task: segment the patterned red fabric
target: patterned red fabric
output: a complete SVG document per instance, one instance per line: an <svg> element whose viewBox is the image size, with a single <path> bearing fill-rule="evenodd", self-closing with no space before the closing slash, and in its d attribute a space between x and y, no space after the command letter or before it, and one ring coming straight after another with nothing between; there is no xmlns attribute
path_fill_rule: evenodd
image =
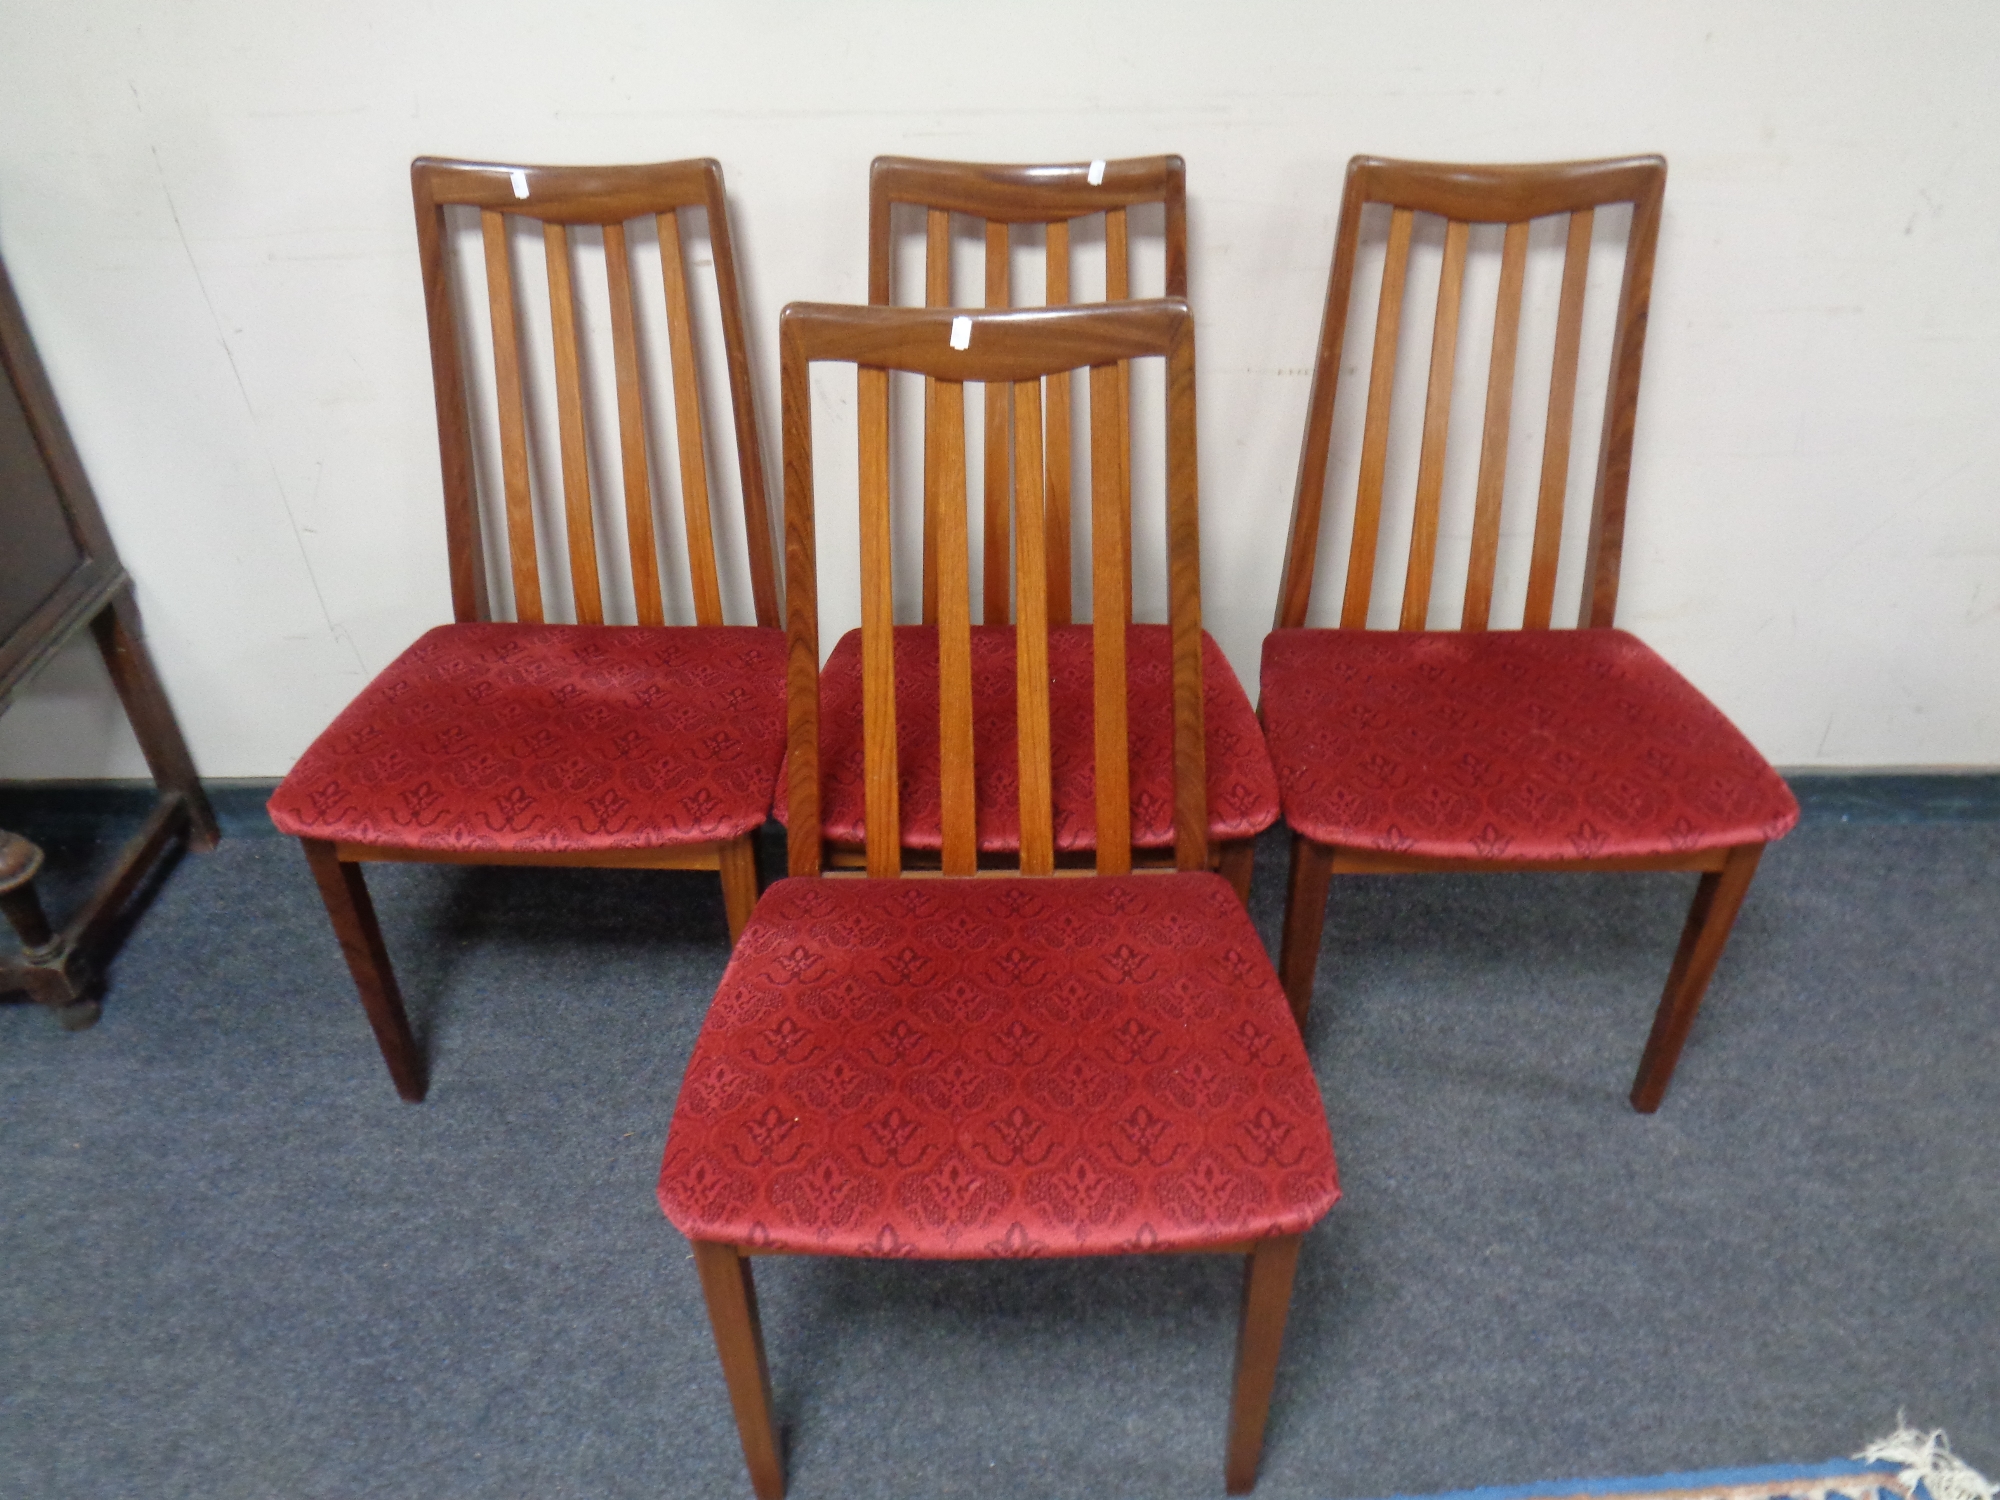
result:
<svg viewBox="0 0 2000 1500"><path fill-rule="evenodd" d="M1213 839L1247 839L1271 826L1279 816L1278 785L1253 708L1219 647L1203 633L1207 803ZM978 847L985 852L1016 851L1020 845L1014 632L1010 626L971 628ZM1059 851L1095 848L1094 703L1090 625L1052 626L1049 637L1054 838ZM943 848L936 627L903 626L895 628L895 681L902 846L914 849ZM1129 626L1127 652L1133 846L1166 849L1173 845L1171 659L1166 625ZM825 665L821 681L823 831L830 841L859 845L866 839L859 631L843 635ZM787 818L785 779L781 773L775 816Z"/></svg>
<svg viewBox="0 0 2000 1500"><path fill-rule="evenodd" d="M737 946L699 1036L676 1106L658 1186L662 1209L689 1237L829 1254L958 1259L1167 1251L1305 1231L1340 1195L1322 1100L1278 980L1240 903L1220 876L1188 874L1065 879L928 880L786 879L769 888Z"/></svg>
<svg viewBox="0 0 2000 1500"><path fill-rule="evenodd" d="M784 743L786 639L782 630L745 627L637 627L486 623L446 625L429 631L378 676L309 748L269 801L271 819L284 833L321 839L444 851L582 851L654 847L735 838L765 822Z"/></svg>
<svg viewBox="0 0 2000 1500"><path fill-rule="evenodd" d="M1727 718L1659 656L1627 632L1605 629L1469 632L1411 632L1305 629L1275 631L1266 640L1261 674L1262 712L1290 826L1319 843L1443 857L1538 860L1648 855L1774 840L1795 826L1799 809L1787 786Z"/></svg>

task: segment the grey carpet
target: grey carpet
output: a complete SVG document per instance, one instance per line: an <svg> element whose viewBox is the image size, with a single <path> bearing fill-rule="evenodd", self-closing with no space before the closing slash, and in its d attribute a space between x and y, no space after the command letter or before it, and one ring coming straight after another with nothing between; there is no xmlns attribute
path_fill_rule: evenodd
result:
<svg viewBox="0 0 2000 1500"><path fill-rule="evenodd" d="M101 1025L69 1036L31 1005L0 1005L0 1497L747 1496L748 1490L691 1263L651 1193L675 1089L725 950L714 884L694 876L376 867L373 887L435 1074L429 1103L402 1105L387 1082L295 846L238 835L169 878L117 961ZM2000 1099L1994 1088L2000 965L2000 822L1821 822L1770 852L1663 1111L1642 1119L1624 1098L1692 882L1655 876L1362 879L1337 884L1311 1034L1347 1196L1306 1243L1258 1495L1355 1498L1582 1475L1828 1459L1908 1416L1947 1429L1970 1462L2000 1472ZM1028 1265L880 1265L803 1259L759 1263L765 1324L797 1496L1217 1496L1238 1281L1229 1262L1188 1258ZM1260 847L1256 914L1275 939L1284 850Z"/></svg>

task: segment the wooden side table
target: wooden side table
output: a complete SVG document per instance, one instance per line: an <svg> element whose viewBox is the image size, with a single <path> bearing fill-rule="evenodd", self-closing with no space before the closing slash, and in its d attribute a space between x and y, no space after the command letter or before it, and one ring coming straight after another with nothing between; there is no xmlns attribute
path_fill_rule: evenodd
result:
<svg viewBox="0 0 2000 1500"><path fill-rule="evenodd" d="M34 889L42 851L21 835L0 830L0 908L23 945L19 958L0 958L0 992L22 990L49 1007L68 1030L88 1027L99 1017L96 986L121 909L178 840L213 849L220 831L145 643L133 592L64 423L4 266L0 264L0 514L0 710L69 640L87 628L95 639L160 792L153 811L83 907L59 930L51 927Z"/></svg>

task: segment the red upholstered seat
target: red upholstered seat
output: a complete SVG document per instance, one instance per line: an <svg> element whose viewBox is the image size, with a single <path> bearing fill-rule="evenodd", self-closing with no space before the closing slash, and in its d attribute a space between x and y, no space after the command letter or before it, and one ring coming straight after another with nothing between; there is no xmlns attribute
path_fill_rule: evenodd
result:
<svg viewBox="0 0 2000 1500"><path fill-rule="evenodd" d="M784 632L768 628L592 626L473 623L431 629L381 673L310 747L270 800L270 815L281 832L315 839L456 852L634 849L736 838L767 819L784 740Z"/></svg>
<svg viewBox="0 0 2000 1500"><path fill-rule="evenodd" d="M1261 680L1264 721L1290 826L1318 843L1450 858L1544 860L1640 856L1765 842L1780 837L1797 822L1798 806L1782 780L1727 718L1658 655L1629 633L1613 629L1409 632L1293 628L1274 632L1265 641Z"/></svg>
<svg viewBox="0 0 2000 1500"><path fill-rule="evenodd" d="M806 1252L940 1259L1186 1250L1306 1230L1338 1199L1336 1168L1321 1099L1281 988L1243 907L1220 876L1187 873L1069 880L782 880L768 889L737 947L703 1027L677 1101L658 1188L664 1212L690 1238Z"/></svg>
<svg viewBox="0 0 2000 1500"><path fill-rule="evenodd" d="M1211 834L1217 841L1247 839L1271 826L1279 816L1278 784L1253 709L1220 647L1203 633L1207 802ZM1016 664L1013 628L976 626L971 628L978 842L983 852L1017 851L1020 842L1016 721ZM1067 625L1049 628L1054 839L1059 851L1095 848L1094 708L1090 625ZM1128 704L1133 846L1165 849L1173 845L1171 680L1168 627L1145 623L1128 627ZM898 626L895 651L899 795L905 848L942 848L937 631L933 626ZM844 634L827 661L821 683L823 822L829 840L858 845L865 839L860 635ZM781 822L788 816L782 773L775 809Z"/></svg>

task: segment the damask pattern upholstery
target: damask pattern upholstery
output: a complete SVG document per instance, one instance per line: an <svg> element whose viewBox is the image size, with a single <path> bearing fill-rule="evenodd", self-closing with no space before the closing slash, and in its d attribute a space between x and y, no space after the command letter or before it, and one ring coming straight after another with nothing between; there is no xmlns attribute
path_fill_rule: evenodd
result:
<svg viewBox="0 0 2000 1500"><path fill-rule="evenodd" d="M1204 631L1203 646L1207 803L1213 839L1247 839L1271 826L1279 816L1278 784L1253 708L1222 651ZM1020 847L1014 631L1010 626L974 626L971 630L978 846L984 852L1012 852ZM1095 791L1092 626L1068 625L1049 629L1054 847L1067 852L1095 848ZM1128 724L1133 845L1146 850L1173 846L1171 672L1170 637L1165 624L1128 626ZM901 625L894 630L901 845L913 849L942 849L937 628ZM822 819L826 837L835 843L860 845L865 838L860 632L851 630L837 643L822 672ZM776 810L781 822L788 816L782 772Z"/></svg>
<svg viewBox="0 0 2000 1500"><path fill-rule="evenodd" d="M1340 1194L1323 1104L1281 988L1243 907L1220 876L1186 873L1081 879L906 880L786 879L770 887L738 944L697 1042L676 1106L658 1184L668 1218L692 1238L795 1251L884 1257L977 1258L1183 1250L1304 1231Z"/></svg>
<svg viewBox="0 0 2000 1500"><path fill-rule="evenodd" d="M1304 629L1274 631L1265 642L1261 678L1263 716L1290 826L1318 843L1439 857L1539 860L1640 856L1772 841L1795 826L1799 808L1784 782L1728 719L1657 654L1629 633L1612 629L1418 632Z"/></svg>
<svg viewBox="0 0 2000 1500"><path fill-rule="evenodd" d="M318 839L441 851L581 851L656 847L736 838L765 822L784 747L784 631L752 627L657 627L473 623L431 629L381 673L309 748L269 801L271 819L283 833Z"/></svg>

